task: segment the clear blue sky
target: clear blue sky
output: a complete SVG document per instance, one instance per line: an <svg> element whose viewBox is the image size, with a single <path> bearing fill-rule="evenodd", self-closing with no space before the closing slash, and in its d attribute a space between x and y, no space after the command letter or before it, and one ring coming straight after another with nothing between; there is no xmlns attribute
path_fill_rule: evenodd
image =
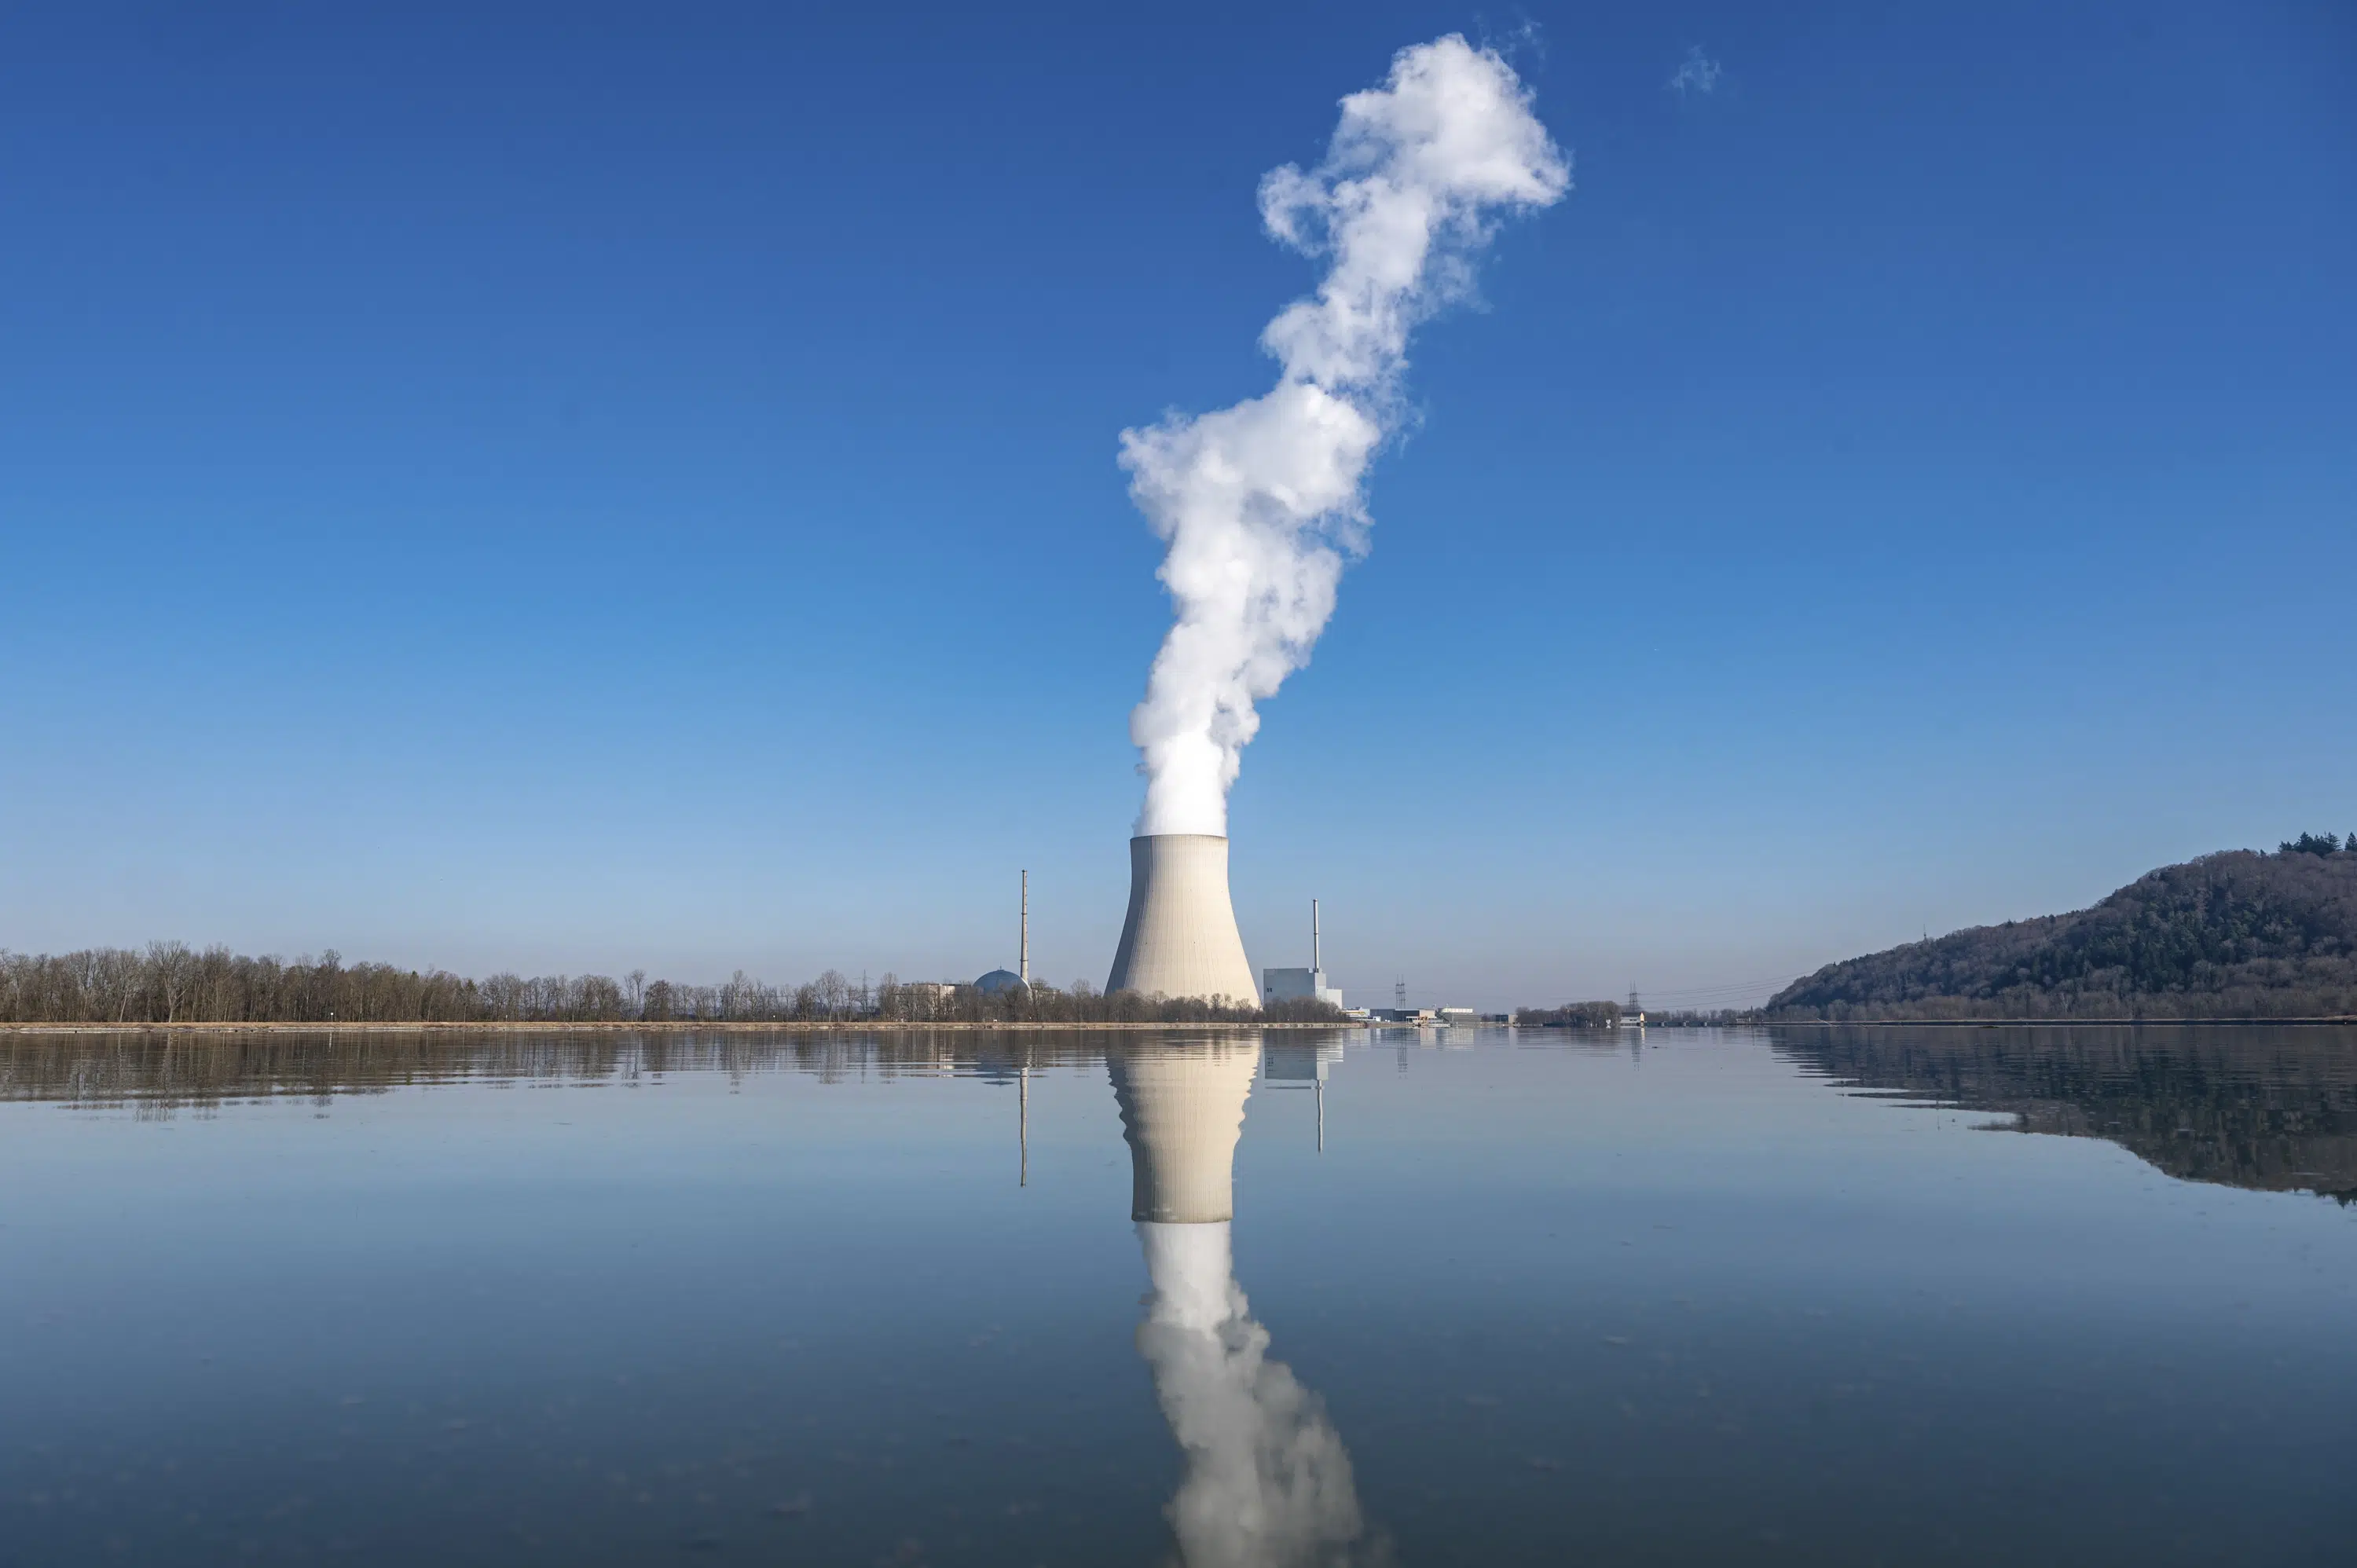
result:
<svg viewBox="0 0 2357 1568"><path fill-rule="evenodd" d="M1049 978L1103 980L1121 917L1138 786L1125 725L1168 614L1114 454L1120 428L1263 391L1259 327L1316 274L1257 231L1259 175L1318 155L1341 94L1378 81L1394 49L1453 29L1502 42L1501 16L1442 5L1217 8L269 6L15 7L0 36L0 945L42 950L162 938L483 970L967 975L1012 958L1016 869L1033 870L1036 958ZM1404 975L1423 1002L1541 1003L1627 989L1727 996L1922 931L2083 905L2158 863L2357 823L2357 22L2345 5L1534 6L1514 59L1577 169L1569 199L1505 231L1483 269L1483 306L1433 323L1413 355L1418 428L1373 470L1374 538L1311 665L1271 702L1232 801L1237 907L1255 963L1305 962L1307 899L1324 897L1329 967L1357 1001ZM1693 48L1719 68L1710 91L1668 85Z"/></svg>

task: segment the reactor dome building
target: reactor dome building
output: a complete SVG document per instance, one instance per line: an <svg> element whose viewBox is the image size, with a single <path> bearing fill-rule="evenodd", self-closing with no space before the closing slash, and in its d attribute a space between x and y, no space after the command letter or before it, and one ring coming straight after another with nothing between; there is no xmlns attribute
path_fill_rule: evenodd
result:
<svg viewBox="0 0 2357 1568"><path fill-rule="evenodd" d="M1109 993L1125 990L1176 998L1226 999L1240 1005L1257 1006L1260 1000L1233 914L1228 878L1228 839L1221 834L1164 833L1131 838L1132 883L1125 922L1105 989Z"/></svg>

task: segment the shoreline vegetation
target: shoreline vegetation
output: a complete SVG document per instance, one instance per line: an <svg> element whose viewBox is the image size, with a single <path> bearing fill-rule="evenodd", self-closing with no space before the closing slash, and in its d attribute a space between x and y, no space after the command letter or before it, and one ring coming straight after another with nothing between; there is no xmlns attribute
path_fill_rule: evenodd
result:
<svg viewBox="0 0 2357 1568"><path fill-rule="evenodd" d="M992 990L957 983L852 980L834 969L799 986L772 986L738 972L722 985L697 985L646 977L492 975L484 979L367 962L346 965L333 949L316 958L243 957L221 945L199 950L178 942L155 942L143 950L96 948L59 955L0 952L0 1028L169 1029L511 1027L1094 1027L1344 1026L1351 1021L1329 1004L1304 999L1253 1004L1098 991L1083 980L1064 990L1038 982Z"/></svg>
<svg viewBox="0 0 2357 1568"><path fill-rule="evenodd" d="M909 1021L864 1018L751 1020L397 1020L313 1022L242 1022L191 1021L132 1023L0 1021L0 1035L209 1035L382 1033L385 1034L457 1033L572 1035L585 1033L759 1033L1109 1032L1182 1029L1245 1032L1271 1030L1329 1030L1389 1026L1338 1015L1332 1020L1256 1020L1217 1018L1176 1022L1155 1020Z"/></svg>

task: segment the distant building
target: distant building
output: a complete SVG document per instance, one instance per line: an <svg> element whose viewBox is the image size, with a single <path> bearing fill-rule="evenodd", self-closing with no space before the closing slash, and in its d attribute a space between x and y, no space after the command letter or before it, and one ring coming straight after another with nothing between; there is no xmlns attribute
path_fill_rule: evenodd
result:
<svg viewBox="0 0 2357 1568"><path fill-rule="evenodd" d="M1265 1002L1303 1000L1321 1002L1341 1010L1344 1004L1340 990L1329 986L1322 968L1318 901L1312 899L1312 965L1308 968L1264 969L1263 995Z"/></svg>
<svg viewBox="0 0 2357 1568"><path fill-rule="evenodd" d="M979 977L974 983L973 989L985 995L996 995L1011 991L1028 989L1028 868L1020 873L1019 914L1018 970L995 969Z"/></svg>
<svg viewBox="0 0 2357 1568"><path fill-rule="evenodd" d="M1309 1000L1323 1002L1338 1008L1343 1007L1342 992L1328 984L1324 971L1314 968L1268 968L1264 970L1263 994L1266 1001Z"/></svg>

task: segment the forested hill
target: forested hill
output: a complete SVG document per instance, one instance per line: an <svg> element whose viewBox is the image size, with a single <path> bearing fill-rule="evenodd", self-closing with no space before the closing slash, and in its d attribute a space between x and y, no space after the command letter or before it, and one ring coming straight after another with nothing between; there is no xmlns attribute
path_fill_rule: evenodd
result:
<svg viewBox="0 0 2357 1568"><path fill-rule="evenodd" d="M1770 1018L2286 1017L2357 1015L2357 849L2306 835L2277 854L2228 851L2152 872L2087 909L1960 931L1828 966L1778 993L1765 1006Z"/></svg>

